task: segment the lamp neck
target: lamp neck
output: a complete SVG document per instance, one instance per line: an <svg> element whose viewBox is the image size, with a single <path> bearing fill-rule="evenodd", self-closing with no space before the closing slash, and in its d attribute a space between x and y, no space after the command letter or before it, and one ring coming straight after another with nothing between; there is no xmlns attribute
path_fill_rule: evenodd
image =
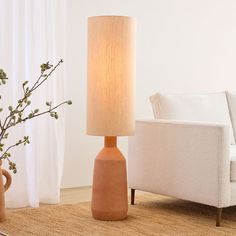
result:
<svg viewBox="0 0 236 236"><path fill-rule="evenodd" d="M115 136L105 136L104 141L104 146L107 147L116 147L117 145L117 137Z"/></svg>

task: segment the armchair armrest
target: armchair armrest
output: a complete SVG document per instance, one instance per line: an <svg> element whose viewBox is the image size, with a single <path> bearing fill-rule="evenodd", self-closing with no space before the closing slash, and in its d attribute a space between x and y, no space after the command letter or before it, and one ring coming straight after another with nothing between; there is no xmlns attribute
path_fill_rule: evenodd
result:
<svg viewBox="0 0 236 236"><path fill-rule="evenodd" d="M129 186L132 188L171 196L218 207L225 207L230 205L230 162L229 149L230 145L229 128L227 125L213 123L191 122L180 121L145 119L147 120L137 120L135 135L129 138L128 165Z"/></svg>

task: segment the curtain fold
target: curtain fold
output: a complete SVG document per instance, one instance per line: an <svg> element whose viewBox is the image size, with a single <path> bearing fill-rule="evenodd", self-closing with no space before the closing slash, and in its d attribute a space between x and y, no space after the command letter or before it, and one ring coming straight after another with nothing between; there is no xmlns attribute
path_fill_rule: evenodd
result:
<svg viewBox="0 0 236 236"><path fill-rule="evenodd" d="M0 93L2 97L0 104L4 109L3 115L7 113L7 107L10 105L15 105L23 93L21 85L23 81L28 80L31 84L36 80L40 73L40 65L45 62L50 61L51 64L56 64L58 60L64 57L65 39L65 0L0 0L0 68L2 68L7 72L9 79L6 85L0 87ZM64 138L65 116L63 108L59 108L59 120L54 120L48 115L36 118L18 127L14 128L10 131L8 143L12 144L24 136L29 134L31 144L24 147L17 147L12 152L12 160L17 164L18 170L17 174L12 174L13 180L12 186L6 193L6 203L7 207L23 207L28 206L37 207L39 202L48 203L58 203L60 199L60 186L63 168L64 150ZM59 103L65 99L65 87L63 63L55 73L31 98L32 108L38 108L42 111L46 109L45 102L50 100L54 104ZM6 162L3 167L7 168Z"/></svg>

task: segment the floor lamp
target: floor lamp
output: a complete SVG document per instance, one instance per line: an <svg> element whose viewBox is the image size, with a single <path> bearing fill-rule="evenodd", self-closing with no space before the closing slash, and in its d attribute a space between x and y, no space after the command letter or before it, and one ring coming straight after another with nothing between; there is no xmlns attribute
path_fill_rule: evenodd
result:
<svg viewBox="0 0 236 236"><path fill-rule="evenodd" d="M128 208L127 185L126 162L124 157L117 147L117 136L126 136L133 135L134 131L134 90L135 68L135 19L125 16L97 16L88 18L88 64L87 103L87 135L104 136L104 147L95 159L93 180L92 199L92 214L95 219L104 220L121 220L126 218Z"/></svg>

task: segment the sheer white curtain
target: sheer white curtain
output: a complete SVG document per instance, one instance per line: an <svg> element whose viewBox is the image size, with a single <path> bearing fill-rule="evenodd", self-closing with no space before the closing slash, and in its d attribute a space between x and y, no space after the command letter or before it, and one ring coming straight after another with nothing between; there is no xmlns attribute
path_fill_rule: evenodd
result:
<svg viewBox="0 0 236 236"><path fill-rule="evenodd" d="M9 79L6 85L0 87L0 93L2 97L0 104L4 109L6 115L8 105L15 105L22 94L22 90L21 83L27 79L31 84L36 79L40 72L40 64L47 61L56 64L58 60L64 56L65 4L65 0L0 0L0 68L4 68L8 75ZM59 120L54 120L48 115L31 120L26 124L20 126L15 129L10 130L10 139L7 141L10 145L25 135L30 135L31 144L25 147L16 147L12 153L12 159L17 164L18 170L17 174L12 174L13 180L12 185L6 194L6 203L7 207L21 207L28 206L37 207L39 202L50 203L58 203L60 195L60 185L62 174L64 151L64 108L59 108ZM55 104L60 102L65 99L64 94L64 80L63 63L54 76L45 84L40 89L31 99L33 108L46 109L45 102L50 100ZM7 163L3 164L7 169Z"/></svg>

